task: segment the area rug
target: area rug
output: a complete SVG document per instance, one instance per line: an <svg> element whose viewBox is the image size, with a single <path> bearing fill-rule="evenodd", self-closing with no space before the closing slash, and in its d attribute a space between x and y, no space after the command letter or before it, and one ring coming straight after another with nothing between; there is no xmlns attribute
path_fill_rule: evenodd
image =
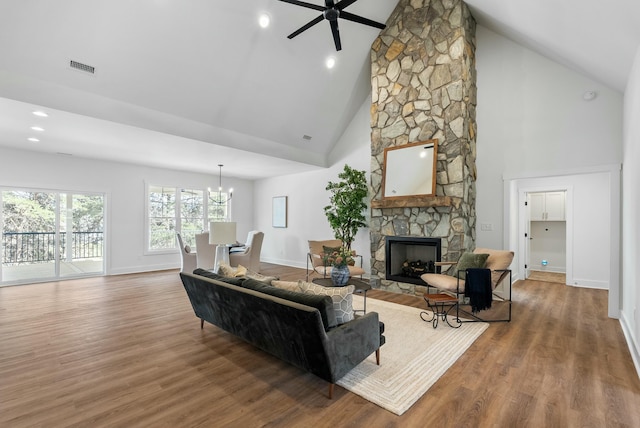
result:
<svg viewBox="0 0 640 428"><path fill-rule="evenodd" d="M384 322L386 342L381 349L381 366L375 364L375 354L369 357L339 380L337 384L375 404L400 416L413 405L455 362L488 327L488 323L463 323L459 329L452 328L441 321L436 329L420 318L420 309L368 298L367 303L367 312L378 312L380 320ZM362 297L354 294L353 299L354 309L362 308L363 304Z"/></svg>

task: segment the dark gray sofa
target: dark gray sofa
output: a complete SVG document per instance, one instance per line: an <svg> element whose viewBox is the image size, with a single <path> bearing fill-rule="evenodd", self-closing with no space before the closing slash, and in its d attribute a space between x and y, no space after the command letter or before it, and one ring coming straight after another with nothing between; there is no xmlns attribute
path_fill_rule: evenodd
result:
<svg viewBox="0 0 640 428"><path fill-rule="evenodd" d="M327 296L315 296L283 290L251 279L223 278L203 270L195 270L195 274L179 273L196 316L201 319L201 329L206 321L289 363L313 374L329 382L329 398L332 398L334 383L375 351L378 365L380 356L379 351L385 339L383 335L384 325L380 323L376 312L371 312L336 327L331 298Z"/></svg>

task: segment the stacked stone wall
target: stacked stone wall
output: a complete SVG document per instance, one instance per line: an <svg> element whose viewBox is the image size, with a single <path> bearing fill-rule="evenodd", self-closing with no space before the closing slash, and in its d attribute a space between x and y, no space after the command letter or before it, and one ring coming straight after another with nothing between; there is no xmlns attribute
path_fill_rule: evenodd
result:
<svg viewBox="0 0 640 428"><path fill-rule="evenodd" d="M382 201L382 179L385 148L438 138L436 182L436 197L446 196L448 203L440 205L427 202L413 206L372 208L370 229L372 248L372 278L382 287L391 291L421 294L425 287L385 280L385 236L409 236L442 237L442 260L456 260L463 251L473 249L475 241L475 194L476 122L475 22L466 4L459 0L401 0L387 22L387 27L373 43L371 51L372 78L371 135L371 189L372 201Z"/></svg>

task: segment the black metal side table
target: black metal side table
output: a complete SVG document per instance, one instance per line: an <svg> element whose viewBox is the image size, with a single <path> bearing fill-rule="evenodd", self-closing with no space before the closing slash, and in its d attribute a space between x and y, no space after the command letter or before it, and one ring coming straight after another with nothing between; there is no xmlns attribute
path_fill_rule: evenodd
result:
<svg viewBox="0 0 640 428"><path fill-rule="evenodd" d="M354 292L363 295L364 305L363 310L354 310L354 312L362 312L366 314L366 297L367 291L371 289L371 286L369 282L361 279L354 278L350 278L345 286L354 285L355 288ZM312 279L313 283L327 287L333 287L333 284L331 278L316 278Z"/></svg>
<svg viewBox="0 0 640 428"><path fill-rule="evenodd" d="M461 326L461 322L457 315L457 311L450 315L451 310L458 308L459 303L456 297L445 294L426 294L423 297L428 307L432 313L423 311L419 314L423 321L430 322L432 323L434 329L437 328L439 319L445 322L452 328L458 328ZM455 316L453 320L455 325L451 323L451 316ZM427 318L430 314L431 318Z"/></svg>

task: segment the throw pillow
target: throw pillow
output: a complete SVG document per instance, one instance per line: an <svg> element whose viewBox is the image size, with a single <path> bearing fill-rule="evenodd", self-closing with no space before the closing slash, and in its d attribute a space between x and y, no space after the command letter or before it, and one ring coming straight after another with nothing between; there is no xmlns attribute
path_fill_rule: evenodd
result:
<svg viewBox="0 0 640 428"><path fill-rule="evenodd" d="M219 265L218 273L226 277L237 277L246 276L247 270L244 266L240 265L235 268L224 262Z"/></svg>
<svg viewBox="0 0 640 428"><path fill-rule="evenodd" d="M301 280L299 282L299 286L302 292L309 294L330 296L333 302L334 310L338 324L342 324L354 319L354 313L352 303L353 293L355 289L355 286L351 285L343 287L325 287L312 283L305 282Z"/></svg>
<svg viewBox="0 0 640 428"><path fill-rule="evenodd" d="M270 282L272 286L290 291L301 292L298 282L299 281L288 281L274 280Z"/></svg>
<svg viewBox="0 0 640 428"><path fill-rule="evenodd" d="M465 279L466 275L465 270L471 268L485 268L487 259L489 256L489 254L480 254L465 252L461 256L457 263L456 268L453 276L458 277L458 274L461 279Z"/></svg>

